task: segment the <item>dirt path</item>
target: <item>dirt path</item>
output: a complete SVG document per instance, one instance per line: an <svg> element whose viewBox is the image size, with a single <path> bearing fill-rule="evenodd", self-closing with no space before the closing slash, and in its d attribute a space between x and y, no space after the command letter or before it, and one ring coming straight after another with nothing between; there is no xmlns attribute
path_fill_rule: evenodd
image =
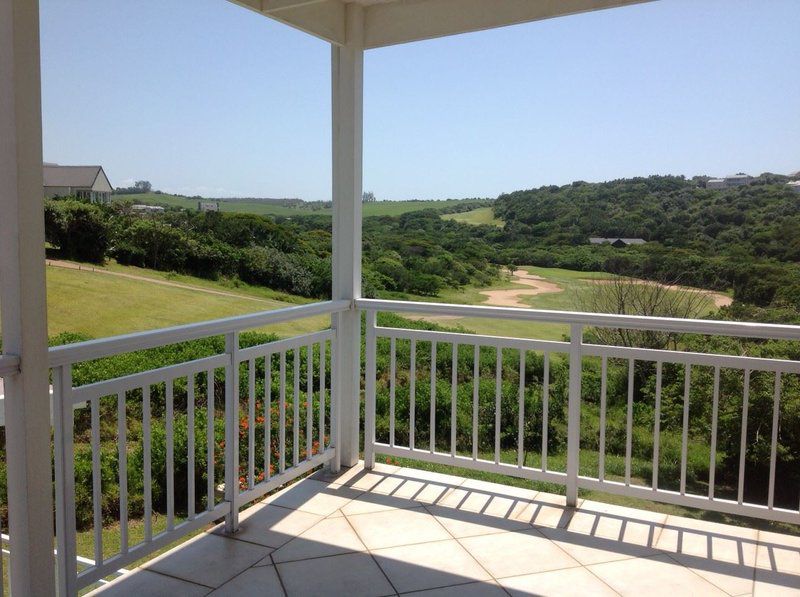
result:
<svg viewBox="0 0 800 597"><path fill-rule="evenodd" d="M514 289L481 291L480 294L488 297L484 302L484 304L503 307L510 307L529 308L529 306L520 300L520 297L527 296L535 296L540 294L562 292L563 288L552 282L547 281L542 277L529 273L522 269L516 269L511 276L514 283L530 287L530 289Z"/></svg>
<svg viewBox="0 0 800 597"><path fill-rule="evenodd" d="M47 259L45 263L49 266L67 269L86 271L156 284L171 287L209 294L246 300L278 306L284 306L286 303L275 300L266 299L224 291L205 288L191 285L152 278L145 276L112 271L87 265L80 264L66 261Z"/></svg>
<svg viewBox="0 0 800 597"><path fill-rule="evenodd" d="M684 286L663 284L646 280L636 280L636 284L655 284L662 288L666 288L670 290L684 290L693 292L697 292L706 296L713 301L717 308L731 305L733 300L730 296L720 293L697 288ZM598 284L607 284L613 282L609 280L586 279L587 282Z"/></svg>

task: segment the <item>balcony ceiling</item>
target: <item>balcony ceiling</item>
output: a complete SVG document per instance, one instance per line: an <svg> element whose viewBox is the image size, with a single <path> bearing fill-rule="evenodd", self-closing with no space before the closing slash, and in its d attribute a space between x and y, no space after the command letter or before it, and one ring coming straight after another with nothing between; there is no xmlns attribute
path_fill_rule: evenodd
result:
<svg viewBox="0 0 800 597"><path fill-rule="evenodd" d="M368 49L488 29L567 15L640 3L653 0L230 0L235 3L335 44L344 44L349 40L345 17L347 4L357 4L364 7L364 47Z"/></svg>

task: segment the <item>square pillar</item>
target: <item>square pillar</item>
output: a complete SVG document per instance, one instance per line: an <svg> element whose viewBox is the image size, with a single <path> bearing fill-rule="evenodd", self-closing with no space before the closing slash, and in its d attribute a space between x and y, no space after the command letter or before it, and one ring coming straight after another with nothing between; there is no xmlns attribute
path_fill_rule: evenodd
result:
<svg viewBox="0 0 800 597"><path fill-rule="evenodd" d="M352 300L361 297L362 203L363 75L363 6L356 4L346 4L346 44L342 46L332 45L332 94L333 216L333 282L332 295L334 299ZM352 310L338 315L334 324L337 330L335 391L339 401L338 418L337 465L354 466L359 460L360 382L361 375L360 364L361 331L360 314Z"/></svg>
<svg viewBox="0 0 800 597"><path fill-rule="evenodd" d="M10 551L10 572L11 592L16 595L51 595L55 593L53 543L53 509L48 371L42 161L41 100L39 35L39 9L37 0L0 0L0 311L2 318L3 352L19 355L21 372L5 379L5 409Z"/></svg>

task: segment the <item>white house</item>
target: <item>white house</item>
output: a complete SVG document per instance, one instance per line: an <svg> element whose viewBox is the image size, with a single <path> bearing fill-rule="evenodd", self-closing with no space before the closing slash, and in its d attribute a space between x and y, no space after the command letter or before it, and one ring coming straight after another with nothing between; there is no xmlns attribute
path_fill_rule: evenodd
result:
<svg viewBox="0 0 800 597"><path fill-rule="evenodd" d="M44 187L44 198L50 198L60 196L75 196L81 199L87 199L94 203L109 203L113 189L102 167L98 165L88 166L67 166L51 163L44 163L43 169Z"/></svg>
<svg viewBox="0 0 800 597"><path fill-rule="evenodd" d="M800 193L800 180L794 180L796 181L791 181L787 183L788 188L796 193Z"/></svg>
<svg viewBox="0 0 800 597"><path fill-rule="evenodd" d="M729 175L723 178L711 179L707 181L706 186L707 189L726 189L735 187L748 185L752 183L755 178L744 173L736 173L738 174Z"/></svg>

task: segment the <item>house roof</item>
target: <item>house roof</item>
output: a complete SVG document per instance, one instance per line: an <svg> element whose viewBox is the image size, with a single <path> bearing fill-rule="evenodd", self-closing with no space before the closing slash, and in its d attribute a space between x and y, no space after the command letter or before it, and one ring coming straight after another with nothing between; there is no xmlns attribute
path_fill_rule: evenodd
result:
<svg viewBox="0 0 800 597"><path fill-rule="evenodd" d="M618 241L620 241L628 245L632 245L645 244L646 242L644 239L638 238L602 237L590 237L589 241L592 244L605 244L607 243L612 244Z"/></svg>
<svg viewBox="0 0 800 597"><path fill-rule="evenodd" d="M102 166L64 166L56 164L45 163L43 167L44 187L82 187L91 188L102 170Z"/></svg>
<svg viewBox="0 0 800 597"><path fill-rule="evenodd" d="M545 19L584 12L652 1L648 0L386 0L230 0L237 4L336 44L356 43L368 49ZM356 11L360 13L356 19L349 16Z"/></svg>

